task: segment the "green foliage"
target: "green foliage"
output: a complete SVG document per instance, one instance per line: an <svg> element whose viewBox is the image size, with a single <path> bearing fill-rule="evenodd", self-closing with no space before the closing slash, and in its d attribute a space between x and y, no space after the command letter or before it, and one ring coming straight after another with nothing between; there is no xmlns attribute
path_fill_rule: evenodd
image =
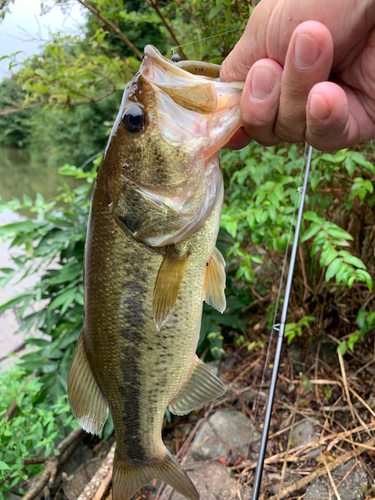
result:
<svg viewBox="0 0 375 500"><path fill-rule="evenodd" d="M3 20L5 16L9 11L9 5L12 3L14 3L14 0L0 0L0 21L2 18Z"/></svg>
<svg viewBox="0 0 375 500"><path fill-rule="evenodd" d="M106 32L98 31L94 36L82 42L79 36L56 37L46 44L42 55L35 55L24 63L23 68L18 71L18 80L22 87L27 93L26 106L34 102L40 102L56 107L69 107L96 102L122 89L139 67L139 61L131 57L124 60L117 56L109 57L102 51Z"/></svg>
<svg viewBox="0 0 375 500"><path fill-rule="evenodd" d="M375 327L375 312L365 312L363 308L361 308L356 319L356 324L360 328L348 336L348 340L343 340L338 348L340 352L344 355L348 348L354 353L354 348L357 342L361 340L365 340L366 335L374 331Z"/></svg>
<svg viewBox="0 0 375 500"><path fill-rule="evenodd" d="M7 209L13 210L27 206L37 212L37 220L29 220L8 224L0 228L0 237L11 239L11 248L24 248L24 253L12 259L15 266L1 270L1 285L5 286L15 274L22 273L21 280L34 273L41 268L45 270L39 282L29 289L11 298L0 306L0 312L10 308L18 307L18 316L22 316L30 304L46 300L46 304L37 311L24 316L21 328L30 332L33 326L45 334L44 339L30 337L29 344L38 348L22 358L22 366L30 372L37 370L42 373L43 389L57 399L66 393L66 381L71 362L75 344L83 324L83 252L89 212L88 191L96 175L94 171L86 173L81 169L67 165L60 170L63 174L85 179L86 183L72 191L66 186L58 199L68 204L68 209L55 209L54 203L46 204L39 195L34 203L29 199L24 199L24 204L15 199L11 203L0 202L0 211Z"/></svg>
<svg viewBox="0 0 375 500"><path fill-rule="evenodd" d="M239 290L247 295L243 302L248 306L252 300L251 286L256 282L258 290L270 288L269 278L261 280L259 273L262 268L262 275L267 275L267 269L277 277L276 282L281 278L275 267L275 262L282 263L282 256L287 249L288 241L292 242L295 222L294 207L300 201L297 192L303 160L297 146L270 148L264 148L254 143L239 152L226 151L221 154L224 174L226 196L222 216L222 228L227 231L226 260L234 286L226 292L237 295ZM358 239L360 223L371 220L373 203L372 180L375 168L365 155L357 151L342 150L333 155L314 153L309 187L313 190L306 203L309 209L303 216L301 244L312 288L320 287L318 266L323 267L327 291L335 286L337 290L363 283L371 291L374 282L367 266L373 264L372 252L368 246L369 228L361 243ZM298 321L289 323L286 333L289 343L307 327L315 314L308 314ZM364 338L365 334L356 332L350 336L350 345L354 347L355 342ZM356 239L347 229L349 220L354 218L351 228L356 231ZM269 311L270 327L273 320L274 304L270 303ZM358 213L363 213L361 220L354 219ZM341 198L335 193L342 193Z"/></svg>
<svg viewBox="0 0 375 500"><path fill-rule="evenodd" d="M67 158L76 164L81 165L87 160L104 151L110 130L117 115L121 100L121 92L116 92L99 102L72 108L62 111L47 109L38 109L31 119L31 131L29 135L29 149L35 159L46 159L49 165L58 166L63 165Z"/></svg>
<svg viewBox="0 0 375 500"><path fill-rule="evenodd" d="M259 264L263 263L262 255L251 254L244 249L253 243L253 248L259 246L269 250L273 248L279 252L285 252L287 245L290 225L294 223L292 216L296 197L296 189L298 185L298 175L302 166L302 159L298 153L297 148L274 150L256 145L252 145L239 152L226 152L221 156L227 183L226 196L222 218L222 226L232 237L234 241L227 251L227 255L233 257L239 265L235 279L243 278L249 282L254 282L252 263Z"/></svg>
<svg viewBox="0 0 375 500"><path fill-rule="evenodd" d="M26 371L17 365L0 374L0 500L5 498L3 494L9 491L11 487L18 486L32 474L38 473L42 469L42 464L23 465L22 459L48 456L52 453L59 453L55 447L58 442L65 438L71 429L77 427L68 402L66 394L53 404L49 401L40 401L40 395L43 389L43 383L40 377L31 378L25 383ZM16 414L11 420L2 417L10 404L16 398L18 409ZM21 488L20 493L24 493Z"/></svg>
<svg viewBox="0 0 375 500"><path fill-rule="evenodd" d="M285 326L285 336L287 339L289 345L297 336L301 336L302 334L303 328L309 328L310 324L311 323L315 321L317 319L314 317L306 316L302 318L296 323L292 322L293 323L287 323Z"/></svg>
<svg viewBox="0 0 375 500"><path fill-rule="evenodd" d="M213 4L212 0L207 0L161 3L158 10L148 3L140 0L96 0L89 2L94 11L86 10L87 20L80 34L63 36L59 32L50 34L48 41L43 43L41 53L28 58L13 76L0 84L0 146L15 147L27 147L34 156L46 158L49 165L58 166L68 161L79 165L96 153L103 150L107 138L108 126L112 122L119 105L121 91L138 70L141 54L146 44L153 44L169 58L171 47L193 41L199 41L181 49L188 58L221 63L238 39L240 30L244 28L252 8L246 0L238 1L234 10L230 0L221 0ZM56 4L65 12L69 12L70 0L53 0L48 6L41 4L42 12ZM15 65L16 54L3 56L9 59L11 67L20 67ZM124 35L136 47L137 53L125 42ZM226 33L223 37L216 38L217 33ZM55 109L65 109L65 113L58 113ZM177 37L178 43L172 37L170 31ZM21 111L9 113L17 109Z"/></svg>
<svg viewBox="0 0 375 500"><path fill-rule="evenodd" d="M7 147L27 147L29 143L28 137L32 129L30 120L34 113L34 109L25 109L15 113L0 115L0 145ZM17 82L15 77L11 78L7 78L0 82L0 109L4 112L8 111L14 108L18 102L23 100L26 95L19 84Z"/></svg>
<svg viewBox="0 0 375 500"><path fill-rule="evenodd" d="M313 222L307 230L306 230L301 239L302 242L307 240L314 236L314 240L311 252L313 254L320 252L320 262L321 266L328 266L326 274L326 281L329 281L334 276L337 284L341 281L350 288L355 281L360 281L365 282L371 291L373 284L370 274L366 271L366 267L361 260L345 250L340 250L340 247L348 246L347 240L353 240L353 237L335 224L318 217L315 213L309 211L304 214L304 219Z"/></svg>

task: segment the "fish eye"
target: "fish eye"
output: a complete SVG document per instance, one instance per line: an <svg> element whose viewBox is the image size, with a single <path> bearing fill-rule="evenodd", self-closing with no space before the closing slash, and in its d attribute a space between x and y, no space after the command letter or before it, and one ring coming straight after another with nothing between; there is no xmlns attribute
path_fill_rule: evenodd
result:
<svg viewBox="0 0 375 500"><path fill-rule="evenodd" d="M141 130L145 127L146 119L145 113L141 107L137 106L129 106L125 111L122 117L122 121L124 126L128 131L133 133Z"/></svg>

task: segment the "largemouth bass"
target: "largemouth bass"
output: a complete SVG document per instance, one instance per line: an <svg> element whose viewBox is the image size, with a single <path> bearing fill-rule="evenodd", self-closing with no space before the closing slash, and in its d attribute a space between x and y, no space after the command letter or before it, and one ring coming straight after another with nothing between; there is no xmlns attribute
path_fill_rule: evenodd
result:
<svg viewBox="0 0 375 500"><path fill-rule="evenodd" d="M203 299L222 312L225 308L225 262L215 245L219 228L223 197L223 187L218 151L241 125L239 107L241 92L234 84L219 83L218 67L186 62L175 64L165 58L152 46L147 46L140 70L126 88L119 113L110 136L94 188L85 252L84 274L85 308L84 324L68 379L68 389L71 407L80 425L88 432L100 433L111 409L117 438L113 478L113 500L127 500L144 485L154 479L164 480L187 498L197 500L199 495L186 473L163 444L161 434L163 419L167 406L173 414L183 415L224 394L223 384L195 354L199 337Z"/></svg>

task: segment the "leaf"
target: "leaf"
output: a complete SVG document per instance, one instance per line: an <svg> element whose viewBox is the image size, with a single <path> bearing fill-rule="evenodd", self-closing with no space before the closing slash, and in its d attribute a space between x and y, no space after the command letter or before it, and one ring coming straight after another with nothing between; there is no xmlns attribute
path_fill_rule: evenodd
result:
<svg viewBox="0 0 375 500"><path fill-rule="evenodd" d="M30 220L25 220L27 221L16 222L18 223L12 223L2 226L0 226L0 238L2 235L2 237L16 234L20 232L29 231L31 231L37 228L40 224L34 222Z"/></svg>
<svg viewBox="0 0 375 500"><path fill-rule="evenodd" d="M38 68L34 70L35 74L36 74L44 78L47 78L47 74L45 70Z"/></svg>
<svg viewBox="0 0 375 500"><path fill-rule="evenodd" d="M349 175L351 176L354 174L356 167L356 165L352 159L353 158L347 157L346 156L345 163L345 167Z"/></svg>
<svg viewBox="0 0 375 500"><path fill-rule="evenodd" d="M348 233L344 230L338 227L329 227L327 230L327 232L330 236L343 239L346 240L353 240L353 237Z"/></svg>
<svg viewBox="0 0 375 500"><path fill-rule="evenodd" d="M337 258L329 265L329 266L327 270L325 278L327 282L334 276L340 267L342 262L341 263L341 259Z"/></svg>
<svg viewBox="0 0 375 500"><path fill-rule="evenodd" d="M49 306L49 309L53 310L59 308L57 307L63 306L61 312L62 315L73 301L76 293L76 288L72 288L74 289L69 289L65 291L54 299Z"/></svg>
<svg viewBox="0 0 375 500"><path fill-rule="evenodd" d="M210 10L208 17L209 22L210 21L216 17L221 11L222 9L223 11L223 7L222 5L218 5L214 7Z"/></svg>
<svg viewBox="0 0 375 500"><path fill-rule="evenodd" d="M361 153L357 152L353 152L351 155L352 160L359 165L364 166L364 167L367 166L367 162L363 155Z"/></svg>
<svg viewBox="0 0 375 500"><path fill-rule="evenodd" d="M264 262L262 258L256 255L251 255L250 258L251 256L251 261L259 264L263 264Z"/></svg>
<svg viewBox="0 0 375 500"><path fill-rule="evenodd" d="M338 347L337 350L343 355L345 355L347 349L347 345L346 341L342 341Z"/></svg>
<svg viewBox="0 0 375 500"><path fill-rule="evenodd" d="M337 256L338 254L334 248L329 247L327 254L325 257L324 264L325 266L329 266L332 262Z"/></svg>
<svg viewBox="0 0 375 500"><path fill-rule="evenodd" d="M316 223L314 223L310 225L310 226L305 232L301 238L301 242L303 242L309 239L313 236L319 231L321 227L320 224Z"/></svg>
<svg viewBox="0 0 375 500"><path fill-rule="evenodd" d="M321 222L321 219L317 216L315 212L310 211L306 211L308 212L305 212L303 217L306 221L307 220L315 222Z"/></svg>
<svg viewBox="0 0 375 500"><path fill-rule="evenodd" d="M344 250L340 250L339 255L341 255L346 263L362 269L366 270L366 267L361 260L356 257L352 255L348 252Z"/></svg>

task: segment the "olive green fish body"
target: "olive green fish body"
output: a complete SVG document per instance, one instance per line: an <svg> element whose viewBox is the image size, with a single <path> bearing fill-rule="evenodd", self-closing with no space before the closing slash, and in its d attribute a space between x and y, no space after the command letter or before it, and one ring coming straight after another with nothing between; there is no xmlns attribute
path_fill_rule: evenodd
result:
<svg viewBox="0 0 375 500"><path fill-rule="evenodd" d="M217 151L240 125L240 91L214 80L210 67L208 79L201 75L201 64L197 75L191 74L162 57L153 47L147 45L140 71L126 88L118 117L113 128L98 174L93 195L86 244L84 274L85 308L84 324L68 379L68 392L72 409L80 425L89 432L100 433L111 409L117 440L113 478L113 500L127 500L144 485L154 479L164 480L188 499L197 500L199 495L187 475L162 442L161 432L164 414L168 406L172 413L183 415L224 394L223 384L195 354L199 337L203 300L222 312L225 308L225 263L219 251L215 248L223 199L223 185Z"/></svg>
<svg viewBox="0 0 375 500"><path fill-rule="evenodd" d="M160 331L156 329L152 315L154 289L157 276L163 257L159 251L138 242L117 226L108 210L103 196L97 188L93 198L91 218L95 223L90 226L88 238L90 242L85 259L85 286L86 292L84 338L87 355L91 366L95 366L95 379L103 390L115 423L118 445L118 455L136 463L149 460L165 452L161 439L161 427L166 408L182 389L191 369L199 336L203 298L203 288L207 264L214 250L219 225L221 209L221 198L203 226L181 244L190 254L173 313Z"/></svg>

